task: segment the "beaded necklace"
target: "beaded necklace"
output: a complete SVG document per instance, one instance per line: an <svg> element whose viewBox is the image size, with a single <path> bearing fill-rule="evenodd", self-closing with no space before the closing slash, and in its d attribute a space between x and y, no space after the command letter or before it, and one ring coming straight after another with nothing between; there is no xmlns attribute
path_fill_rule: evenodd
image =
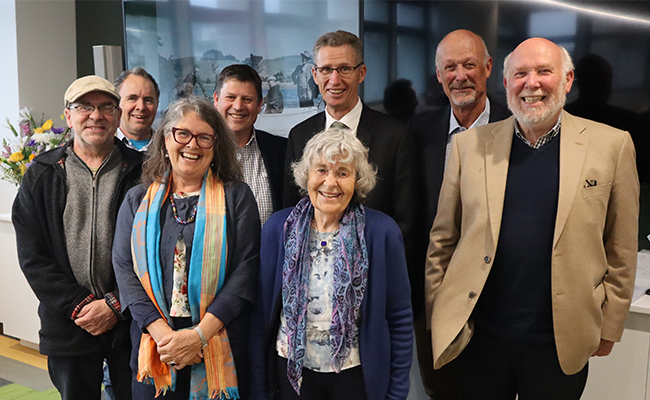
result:
<svg viewBox="0 0 650 400"><path fill-rule="evenodd" d="M173 198L173 194L170 194L170 201L172 209L173 215L177 223L184 225L191 223L195 220L197 212L197 205L198 203L193 206L192 212L190 216L187 220L182 220L178 215L176 205Z"/></svg>

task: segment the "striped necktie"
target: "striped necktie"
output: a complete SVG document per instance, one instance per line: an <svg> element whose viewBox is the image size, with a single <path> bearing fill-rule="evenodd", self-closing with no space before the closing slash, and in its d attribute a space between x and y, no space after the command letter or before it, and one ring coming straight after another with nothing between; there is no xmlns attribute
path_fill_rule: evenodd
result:
<svg viewBox="0 0 650 400"><path fill-rule="evenodd" d="M349 127L343 123L339 121L336 121L331 124L330 128L332 128L344 130L349 130Z"/></svg>

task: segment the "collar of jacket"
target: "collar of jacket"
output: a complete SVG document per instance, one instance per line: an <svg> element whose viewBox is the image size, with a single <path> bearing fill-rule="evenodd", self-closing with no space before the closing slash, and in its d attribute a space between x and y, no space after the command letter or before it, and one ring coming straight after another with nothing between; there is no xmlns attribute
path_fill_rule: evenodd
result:
<svg viewBox="0 0 650 400"><path fill-rule="evenodd" d="M53 149L41 154L34 159L34 162L46 165L52 166L63 163L67 157L66 149L72 145L74 139L70 139L67 143L60 147ZM129 170L138 165L141 165L143 161L143 155L137 151L129 148L120 140L114 137L114 144L118 146L118 148L122 155L124 164L123 169L125 170Z"/></svg>

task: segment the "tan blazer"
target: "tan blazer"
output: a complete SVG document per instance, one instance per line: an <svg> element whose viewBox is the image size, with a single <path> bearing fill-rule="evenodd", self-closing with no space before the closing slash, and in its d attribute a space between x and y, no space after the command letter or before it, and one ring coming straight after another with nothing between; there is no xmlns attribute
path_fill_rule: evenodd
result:
<svg viewBox="0 0 650 400"><path fill-rule="evenodd" d="M560 139L560 172L559 195L552 256L552 302L555 342L562 370L567 374L574 374L581 370L598 346L601 338L620 342L633 291L636 265L639 201L639 187L633 143L628 133L563 112ZM434 367L439 368L458 356L472 337L473 325L470 316L479 298L491 268L499 237L511 146L514 133L514 116L503 121L487 125L455 135L441 192L437 215L431 231L426 267L427 313L431 318ZM586 187L586 180L596 180L596 186Z"/></svg>

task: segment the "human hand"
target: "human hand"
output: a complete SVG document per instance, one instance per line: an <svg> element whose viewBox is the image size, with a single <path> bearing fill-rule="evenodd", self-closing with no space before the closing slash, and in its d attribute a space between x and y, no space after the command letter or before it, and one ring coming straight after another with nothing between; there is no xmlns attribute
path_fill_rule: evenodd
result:
<svg viewBox="0 0 650 400"><path fill-rule="evenodd" d="M601 357L606 356L610 354L613 348L614 344L614 342L604 339L601 338L599 346L597 350L591 355L592 357L597 356Z"/></svg>
<svg viewBox="0 0 650 400"><path fill-rule="evenodd" d="M77 325L91 334L95 336L100 335L113 328L117 321L117 317L110 307L104 299L97 299L85 305L79 312L74 322Z"/></svg>
<svg viewBox="0 0 650 400"><path fill-rule="evenodd" d="M203 357L201 340L197 332L192 329L175 331L163 337L157 344L157 348L161 362L168 363L175 363L174 367L179 370L188 365L192 365L201 362Z"/></svg>

